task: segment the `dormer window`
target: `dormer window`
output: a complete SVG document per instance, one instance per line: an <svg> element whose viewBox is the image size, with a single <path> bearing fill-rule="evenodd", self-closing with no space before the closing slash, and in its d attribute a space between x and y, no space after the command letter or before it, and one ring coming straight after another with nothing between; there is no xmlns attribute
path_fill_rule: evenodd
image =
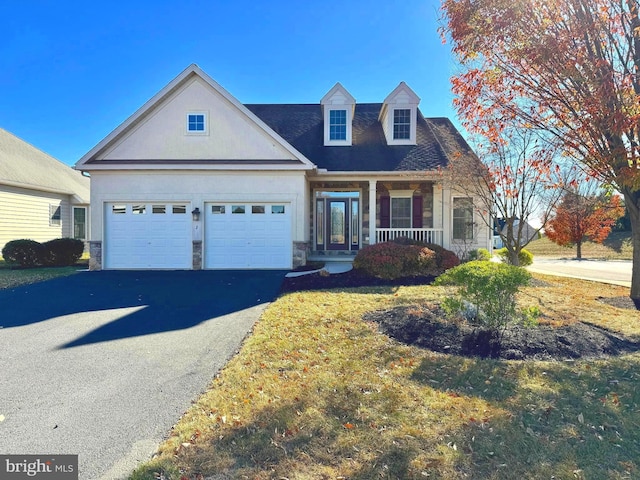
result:
<svg viewBox="0 0 640 480"><path fill-rule="evenodd" d="M417 126L418 118L418 105L421 99L402 81L387 97L384 101L380 112L379 117L388 145L416 145Z"/></svg>
<svg viewBox="0 0 640 480"><path fill-rule="evenodd" d="M329 140L333 141L337 140L341 140L343 141L347 139L347 110L329 110Z"/></svg>
<svg viewBox="0 0 640 480"><path fill-rule="evenodd" d="M411 109L394 109L393 132L393 136L394 140L406 139L410 139L411 129Z"/></svg>
<svg viewBox="0 0 640 480"><path fill-rule="evenodd" d="M352 143L352 125L355 108L355 100L341 84L337 83L321 100L321 107L323 115L324 133L324 146L350 146Z"/></svg>
<svg viewBox="0 0 640 480"><path fill-rule="evenodd" d="M207 135L208 133L207 115L206 112L189 112L186 117L186 133L190 135Z"/></svg>

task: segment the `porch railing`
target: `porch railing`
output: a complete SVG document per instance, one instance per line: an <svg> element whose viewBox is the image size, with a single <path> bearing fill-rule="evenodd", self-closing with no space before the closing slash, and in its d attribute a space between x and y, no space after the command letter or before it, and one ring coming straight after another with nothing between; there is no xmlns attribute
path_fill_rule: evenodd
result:
<svg viewBox="0 0 640 480"><path fill-rule="evenodd" d="M376 228L376 243L379 243L394 240L400 237L407 237L415 241L417 241L436 244L442 246L443 242L443 229L421 228Z"/></svg>

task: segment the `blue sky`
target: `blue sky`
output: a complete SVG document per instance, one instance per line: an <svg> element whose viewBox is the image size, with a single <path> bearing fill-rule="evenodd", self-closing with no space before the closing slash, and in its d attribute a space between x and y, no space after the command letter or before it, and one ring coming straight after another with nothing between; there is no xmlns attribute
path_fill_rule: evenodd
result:
<svg viewBox="0 0 640 480"><path fill-rule="evenodd" d="M455 71L449 45L443 45L437 31L440 13L438 0L318 0L296 1L272 0L183 0L179 1L145 0L109 1L36 0L3 2L0 12L3 19L0 49L0 126L65 163L73 164L191 63L196 63L242 103L316 103L339 80L359 102L380 102L403 80L421 97L420 108L425 116L446 116L455 121L449 79Z"/></svg>

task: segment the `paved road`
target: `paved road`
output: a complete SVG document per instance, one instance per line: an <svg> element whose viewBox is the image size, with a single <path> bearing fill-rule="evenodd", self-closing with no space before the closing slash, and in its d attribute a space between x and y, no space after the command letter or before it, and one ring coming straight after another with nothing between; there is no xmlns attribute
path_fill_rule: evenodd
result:
<svg viewBox="0 0 640 480"><path fill-rule="evenodd" d="M73 276L0 292L0 454L79 454L80 480L111 480L121 478L131 472L139 462L147 460L171 427L199 394L204 391L215 374L235 352L267 304L276 296L285 272L264 271L258 272L181 271L177 272L83 272Z"/></svg>
<svg viewBox="0 0 640 480"><path fill-rule="evenodd" d="M534 257L533 265L527 268L531 271L542 273L581 278L621 285L629 287L631 286L632 261L617 261L562 259L540 258Z"/></svg>

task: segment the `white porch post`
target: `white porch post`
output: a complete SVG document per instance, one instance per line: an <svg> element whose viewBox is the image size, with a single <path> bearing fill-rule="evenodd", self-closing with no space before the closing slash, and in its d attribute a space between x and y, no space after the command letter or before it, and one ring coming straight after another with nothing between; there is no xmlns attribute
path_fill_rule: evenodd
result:
<svg viewBox="0 0 640 480"><path fill-rule="evenodd" d="M376 243L376 202L376 190L377 180L369 180L369 244L372 245Z"/></svg>
<svg viewBox="0 0 640 480"><path fill-rule="evenodd" d="M443 247L452 250L452 236L451 203L451 189L443 184L441 193L442 203L442 217L443 239Z"/></svg>

